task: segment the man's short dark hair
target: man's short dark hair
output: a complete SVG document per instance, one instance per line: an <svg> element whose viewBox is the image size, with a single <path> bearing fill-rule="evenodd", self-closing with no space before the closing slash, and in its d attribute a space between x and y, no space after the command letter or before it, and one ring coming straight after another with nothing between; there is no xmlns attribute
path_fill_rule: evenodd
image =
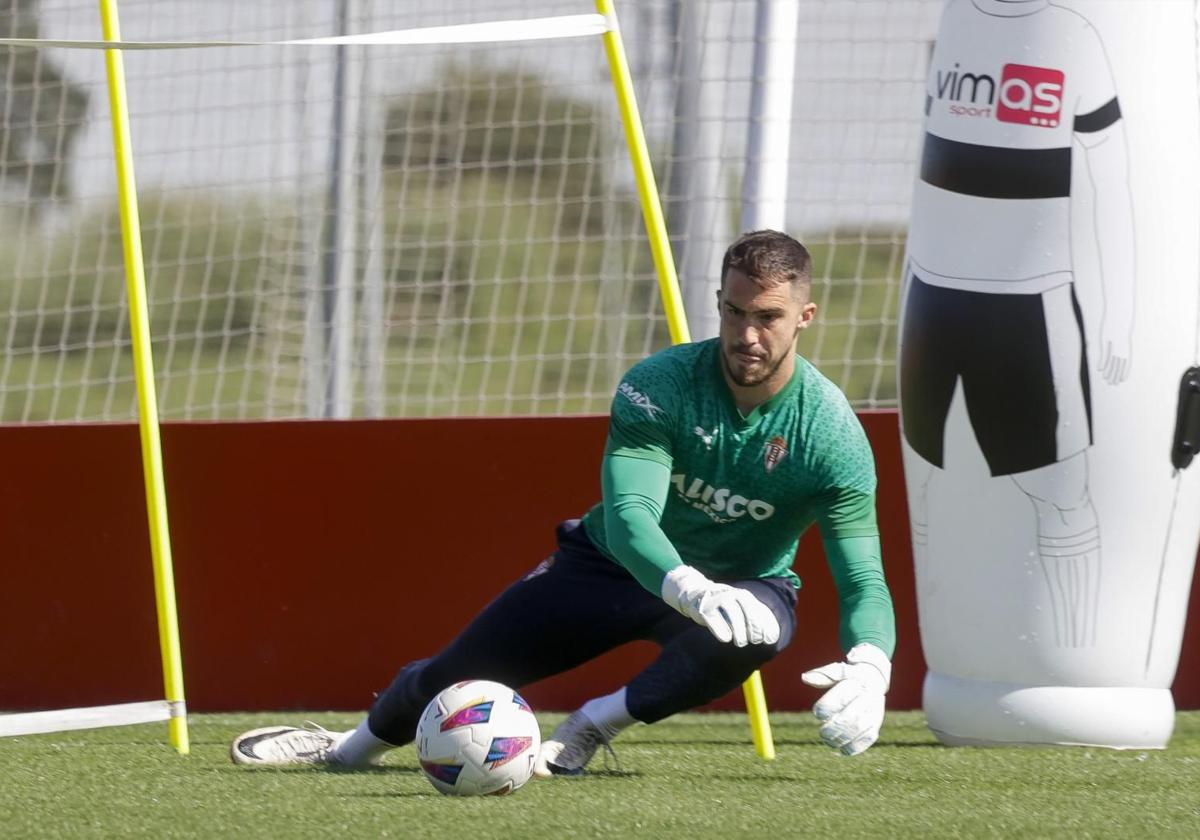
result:
<svg viewBox="0 0 1200 840"><path fill-rule="evenodd" d="M760 230L743 234L725 252L720 276L722 287L729 270L738 270L755 283L765 288L771 288L784 283L794 284L798 289L808 292L811 282L812 258L807 249L798 241L784 233L772 230Z"/></svg>

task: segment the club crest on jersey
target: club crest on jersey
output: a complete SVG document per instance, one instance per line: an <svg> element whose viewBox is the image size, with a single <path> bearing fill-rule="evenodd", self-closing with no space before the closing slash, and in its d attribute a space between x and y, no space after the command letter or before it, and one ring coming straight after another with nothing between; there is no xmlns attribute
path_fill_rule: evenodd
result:
<svg viewBox="0 0 1200 840"><path fill-rule="evenodd" d="M788 448L786 440L781 436L775 436L766 445L764 451L764 467L769 474L788 454Z"/></svg>

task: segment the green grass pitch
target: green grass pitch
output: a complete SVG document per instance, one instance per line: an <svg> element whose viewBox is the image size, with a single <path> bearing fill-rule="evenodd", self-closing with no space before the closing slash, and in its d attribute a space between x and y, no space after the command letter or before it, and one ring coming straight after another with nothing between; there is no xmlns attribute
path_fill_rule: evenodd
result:
<svg viewBox="0 0 1200 840"><path fill-rule="evenodd" d="M419 772L411 746L391 753L385 766L368 772L246 768L230 764L227 744L240 731L265 724L312 719L330 728L350 728L359 717L344 713L197 715L191 717L192 755L180 758L166 745L164 724L0 739L0 837L45 837L396 837L400 838L759 837L891 838L896 837L1200 837L1200 712L1180 712L1172 745L1165 751L1116 751L1080 748L947 749L938 745L918 712L890 713L880 743L859 758L840 757L818 743L809 714L772 715L778 758L771 763L757 759L750 745L744 714L692 714L628 731L617 743L619 766L596 757L589 777L532 782L511 797L460 799L439 796ZM562 716L540 715L543 731L548 733Z"/></svg>

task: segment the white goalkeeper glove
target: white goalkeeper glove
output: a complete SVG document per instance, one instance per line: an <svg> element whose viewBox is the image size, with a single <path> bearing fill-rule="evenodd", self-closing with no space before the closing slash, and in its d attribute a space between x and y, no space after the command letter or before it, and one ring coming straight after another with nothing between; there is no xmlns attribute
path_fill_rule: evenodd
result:
<svg viewBox="0 0 1200 840"><path fill-rule="evenodd" d="M664 578L661 589L661 597L670 606L709 630L719 641L741 647L751 644L775 644L780 638L780 628L778 620L772 611L749 591L713 581L693 567L682 565L670 571Z"/></svg>
<svg viewBox="0 0 1200 840"><path fill-rule="evenodd" d="M856 755L868 749L878 739L884 716L885 696L890 683L891 662L881 649L871 644L861 642L849 651L844 662L836 662L802 673L803 682L813 687L830 689L814 705L814 714L823 724L819 732L824 743L848 756Z"/></svg>

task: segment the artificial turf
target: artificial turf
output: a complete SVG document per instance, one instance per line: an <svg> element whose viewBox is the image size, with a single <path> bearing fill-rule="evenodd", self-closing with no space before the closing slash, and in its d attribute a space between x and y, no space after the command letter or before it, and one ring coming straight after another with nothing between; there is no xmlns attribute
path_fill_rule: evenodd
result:
<svg viewBox="0 0 1200 840"><path fill-rule="evenodd" d="M234 766L228 759L228 743L240 731L267 724L311 719L331 729L352 727L359 717L345 713L192 715L192 754L179 757L167 744L164 724L0 739L0 837L397 837L494 838L649 837L871 837L1200 837L1200 712L1180 712L1171 746L1165 751L1115 751L1087 748L946 748L937 744L918 712L890 713L880 743L861 756L846 759L820 745L808 714L773 714L777 760L761 761L751 747L743 714L690 714L628 731L615 743L619 763L597 756L587 777L533 781L510 797L455 798L438 795L419 771L411 746L391 753L382 768L361 772L334 772L312 768L269 769ZM540 715L543 732L549 732L562 716Z"/></svg>

